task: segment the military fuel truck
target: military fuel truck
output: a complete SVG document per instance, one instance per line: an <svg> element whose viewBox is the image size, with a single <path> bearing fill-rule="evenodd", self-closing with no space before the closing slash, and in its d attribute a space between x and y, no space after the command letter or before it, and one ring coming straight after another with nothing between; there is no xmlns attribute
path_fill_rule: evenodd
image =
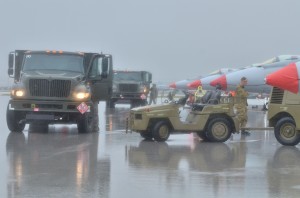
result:
<svg viewBox="0 0 300 198"><path fill-rule="evenodd" d="M288 91L286 91L276 87L273 87L271 93L268 109L268 118L270 127L274 127L274 131L277 141L283 145L293 146L298 144L300 141L300 94L294 94Z"/></svg>
<svg viewBox="0 0 300 198"><path fill-rule="evenodd" d="M98 130L98 102L107 100L111 97L113 69L112 56L108 54L77 52L51 51L41 51L15 50L9 54L9 62L8 75L15 79L11 89L11 98L8 103L6 117L9 130L15 132L20 132L24 130L25 124L40 124L48 127L48 124L63 123L77 124L78 132L82 133L96 131Z"/></svg>
<svg viewBox="0 0 300 198"><path fill-rule="evenodd" d="M146 71L138 71L118 70L114 70L113 73L113 83L112 96L108 102L107 100L107 106L110 108L115 108L115 104L118 102L119 103L129 102L131 106L131 107L142 106L146 105L147 103L147 99L150 87L150 85L152 82L152 75L150 72Z"/></svg>
<svg viewBox="0 0 300 198"><path fill-rule="evenodd" d="M155 141L162 142L167 140L172 133L189 133L196 132L200 138L201 138L205 141L218 142L225 142L230 138L231 134L239 131L239 122L234 112L233 107L234 102L232 98L223 98L222 103L216 104L202 104L194 103L191 108L184 122L181 120L180 113L181 109L186 104L189 94L185 92L185 96L180 98L178 101L172 101L169 103L158 105L147 106L134 108L130 110L130 114L127 123L127 129L139 133L144 139L154 139Z"/></svg>

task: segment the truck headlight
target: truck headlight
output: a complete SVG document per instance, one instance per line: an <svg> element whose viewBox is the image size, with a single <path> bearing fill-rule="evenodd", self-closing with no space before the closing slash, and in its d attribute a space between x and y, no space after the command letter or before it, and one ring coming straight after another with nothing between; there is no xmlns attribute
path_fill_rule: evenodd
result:
<svg viewBox="0 0 300 198"><path fill-rule="evenodd" d="M76 100L84 100L88 99L91 95L90 96L90 91L89 87L86 86L81 84L79 85L74 89L73 94L73 98Z"/></svg>
<svg viewBox="0 0 300 198"><path fill-rule="evenodd" d="M74 97L77 99L86 99L91 95L89 93L85 92L78 92L74 94Z"/></svg>
<svg viewBox="0 0 300 198"><path fill-rule="evenodd" d="M143 86L140 87L140 92L145 93L147 92L147 87Z"/></svg>
<svg viewBox="0 0 300 198"><path fill-rule="evenodd" d="M15 97L23 97L25 95L25 91L21 89L12 89L11 91L11 95Z"/></svg>

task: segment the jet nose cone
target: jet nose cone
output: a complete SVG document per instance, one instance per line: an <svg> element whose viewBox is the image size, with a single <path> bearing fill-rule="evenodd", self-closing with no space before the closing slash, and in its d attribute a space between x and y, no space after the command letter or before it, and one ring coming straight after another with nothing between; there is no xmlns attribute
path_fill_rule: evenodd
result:
<svg viewBox="0 0 300 198"><path fill-rule="evenodd" d="M226 90L227 88L227 82L226 75L223 75L218 78L210 82L210 85L215 87L217 84L220 84L223 90Z"/></svg>
<svg viewBox="0 0 300 198"><path fill-rule="evenodd" d="M176 88L176 84L174 83L172 83L168 86L171 88L177 89Z"/></svg>
<svg viewBox="0 0 300 198"><path fill-rule="evenodd" d="M191 88L197 88L202 85L202 84L200 80L196 80L192 82L187 84L188 87Z"/></svg>
<svg viewBox="0 0 300 198"><path fill-rule="evenodd" d="M298 68L300 68L300 62L296 62L298 63L292 63L287 66L272 73L266 76L265 81L266 84L277 87L282 89L287 90L294 93L299 93L299 72Z"/></svg>

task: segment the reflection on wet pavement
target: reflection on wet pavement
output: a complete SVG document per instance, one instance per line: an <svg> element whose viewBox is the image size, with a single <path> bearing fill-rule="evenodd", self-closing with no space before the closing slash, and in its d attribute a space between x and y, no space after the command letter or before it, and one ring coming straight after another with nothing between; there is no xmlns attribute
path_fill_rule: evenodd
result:
<svg viewBox="0 0 300 198"><path fill-rule="evenodd" d="M3 162L8 162L1 164L3 170L7 170L6 177L2 182L5 187L0 197L102 197L106 198L133 197L151 198L156 197L231 197L297 197L300 189L300 156L299 147L283 147L276 141L272 130L251 131L251 136L233 135L231 139L224 143L212 143L202 142L195 133L187 134L171 135L168 141L163 143L143 140L138 133L125 133L125 121L130 109L126 106L119 106L115 109L107 109L101 103L99 113L100 133L78 134L76 126L68 125L55 125L48 128L29 126L24 133L10 133L8 129L4 130L7 138L1 142L6 152L0 156ZM249 111L249 126L262 127L267 126L266 112L258 111Z"/></svg>

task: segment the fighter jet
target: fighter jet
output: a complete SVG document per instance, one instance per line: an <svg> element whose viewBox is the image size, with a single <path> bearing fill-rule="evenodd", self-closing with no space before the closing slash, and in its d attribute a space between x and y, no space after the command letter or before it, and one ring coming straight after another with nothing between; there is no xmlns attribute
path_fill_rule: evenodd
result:
<svg viewBox="0 0 300 198"><path fill-rule="evenodd" d="M282 89L287 90L291 92L296 94L300 94L300 81L299 83L300 77L300 62L296 62L288 65L266 76L265 80L266 84L277 87Z"/></svg>
<svg viewBox="0 0 300 198"><path fill-rule="evenodd" d="M241 77L245 76L248 80L248 85L244 87L247 92L262 93L270 93L271 87L265 83L265 77L269 74L280 69L289 64L300 60L300 55L282 55L273 58L260 64L256 64L252 66L233 72L224 75L210 82L210 86L216 86L219 82L224 90L235 90L237 86L240 82Z"/></svg>
<svg viewBox="0 0 300 198"><path fill-rule="evenodd" d="M222 68L220 69L215 71L207 75L192 82L186 85L191 89L195 89L199 86L202 86L202 89L207 90L215 89L216 88L212 86L211 87L210 82L218 78L224 74L230 73L231 72L236 71L236 69L228 68Z"/></svg>

